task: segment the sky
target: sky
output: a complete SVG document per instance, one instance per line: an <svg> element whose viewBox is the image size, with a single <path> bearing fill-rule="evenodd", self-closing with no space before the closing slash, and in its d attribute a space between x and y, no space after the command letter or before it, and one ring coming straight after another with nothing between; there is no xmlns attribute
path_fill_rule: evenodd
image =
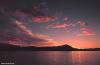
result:
<svg viewBox="0 0 100 65"><path fill-rule="evenodd" d="M100 29L99 31L100 25L100 7L99 0L75 0L77 1L71 0L0 0L0 43L7 43L15 45L26 46L55 46L64 45L66 44L76 48L100 48Z"/></svg>

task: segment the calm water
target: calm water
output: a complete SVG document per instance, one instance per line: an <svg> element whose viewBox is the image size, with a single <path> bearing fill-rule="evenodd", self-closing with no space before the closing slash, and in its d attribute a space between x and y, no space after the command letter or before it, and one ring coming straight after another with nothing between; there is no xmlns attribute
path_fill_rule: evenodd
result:
<svg viewBox="0 0 100 65"><path fill-rule="evenodd" d="M0 52L0 63L13 63L15 63L11 65L99 65L100 65L100 51L34 51L36 52L32 51L34 52L28 51L22 51L24 52L20 51L15 51L17 52ZM8 64L10 65L12 64Z"/></svg>

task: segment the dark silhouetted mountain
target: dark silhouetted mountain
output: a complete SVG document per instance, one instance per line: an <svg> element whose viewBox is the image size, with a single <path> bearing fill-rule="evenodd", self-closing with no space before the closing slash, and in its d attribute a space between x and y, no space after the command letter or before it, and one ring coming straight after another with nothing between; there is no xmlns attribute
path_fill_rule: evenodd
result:
<svg viewBox="0 0 100 65"><path fill-rule="evenodd" d="M96 48L84 49L80 49L74 48L68 45L57 46L47 47L37 47L33 46L23 47L9 44L5 43L0 43L0 51L100 51L100 48Z"/></svg>
<svg viewBox="0 0 100 65"><path fill-rule="evenodd" d="M5 43L0 43L0 50L3 50L1 51L6 50L10 50L19 49L21 47L18 46Z"/></svg>

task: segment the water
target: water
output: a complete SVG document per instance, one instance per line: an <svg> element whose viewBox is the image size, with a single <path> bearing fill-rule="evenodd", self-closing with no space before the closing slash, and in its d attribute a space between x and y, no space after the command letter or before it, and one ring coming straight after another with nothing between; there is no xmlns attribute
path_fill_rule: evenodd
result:
<svg viewBox="0 0 100 65"><path fill-rule="evenodd" d="M1 65L3 63L10 63L8 64L11 65L100 65L100 51L18 51L14 52L0 52L0 61ZM9 64L11 63L13 63L13 64Z"/></svg>

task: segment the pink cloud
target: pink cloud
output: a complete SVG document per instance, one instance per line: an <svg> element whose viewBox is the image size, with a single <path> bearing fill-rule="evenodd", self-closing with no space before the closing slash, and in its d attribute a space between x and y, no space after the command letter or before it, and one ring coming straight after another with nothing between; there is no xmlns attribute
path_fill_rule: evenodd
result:
<svg viewBox="0 0 100 65"><path fill-rule="evenodd" d="M24 18L28 16L29 15L25 13L20 11L16 11L12 14L15 16L19 16L18 17Z"/></svg>
<svg viewBox="0 0 100 65"><path fill-rule="evenodd" d="M65 23L61 24L62 23L58 23L49 25L48 24L48 28L65 28L70 26L70 25Z"/></svg>
<svg viewBox="0 0 100 65"><path fill-rule="evenodd" d="M80 30L85 31L83 30L88 31L91 29L84 27L80 27Z"/></svg>
<svg viewBox="0 0 100 65"><path fill-rule="evenodd" d="M18 20L15 20L15 25L16 23L18 27L22 29L25 33L29 35L29 36L35 38L33 37L42 38L48 38L50 36L46 35L33 33L31 29L29 29L26 25L22 24L24 23Z"/></svg>
<svg viewBox="0 0 100 65"><path fill-rule="evenodd" d="M80 34L79 32L78 36L87 36L96 35L96 34L92 32L90 28L84 27L80 27Z"/></svg>
<svg viewBox="0 0 100 65"><path fill-rule="evenodd" d="M68 19L68 17L66 17L65 16L64 21L67 21Z"/></svg>
<svg viewBox="0 0 100 65"><path fill-rule="evenodd" d="M23 23L17 20L14 22L24 31L28 34L28 35L33 37L34 35L31 30L26 27Z"/></svg>
<svg viewBox="0 0 100 65"><path fill-rule="evenodd" d="M52 21L55 21L57 19L55 17L45 16L36 16L38 17L33 17L32 20L33 22L40 23L44 23Z"/></svg>
<svg viewBox="0 0 100 65"><path fill-rule="evenodd" d="M80 31L82 32L77 35L80 36L88 36L97 35L93 33L94 32L88 31Z"/></svg>
<svg viewBox="0 0 100 65"><path fill-rule="evenodd" d="M86 26L86 23L81 21L77 21L77 25L78 24L81 26Z"/></svg>

